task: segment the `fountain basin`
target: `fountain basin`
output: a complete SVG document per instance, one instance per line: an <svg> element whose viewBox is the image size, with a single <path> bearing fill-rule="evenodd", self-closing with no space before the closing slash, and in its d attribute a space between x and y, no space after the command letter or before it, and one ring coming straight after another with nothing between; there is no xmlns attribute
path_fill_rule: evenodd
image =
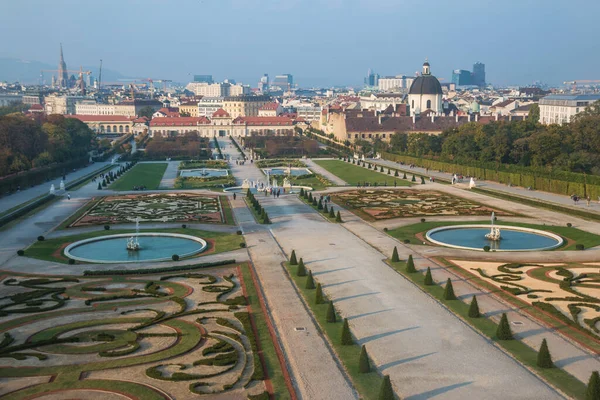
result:
<svg viewBox="0 0 600 400"><path fill-rule="evenodd" d="M538 251L554 249L562 245L564 242L563 238L556 234L545 231L535 229L513 226L493 225L501 230L501 239L496 241L485 238L485 234L490 233L491 225L455 225L453 226L439 227L431 230L426 233L426 238L431 242L442 246L461 249L484 251L483 246L489 246L492 251L497 251L501 252L510 251Z"/></svg>
<svg viewBox="0 0 600 400"><path fill-rule="evenodd" d="M134 233L102 236L83 240L68 245L64 251L65 256L80 262L95 263L126 263L172 261L172 254L176 254L181 258L187 257L203 252L207 247L207 242L200 238L188 235L171 233L159 233L146 232L137 234L141 249L134 252L127 250L127 241Z"/></svg>
<svg viewBox="0 0 600 400"><path fill-rule="evenodd" d="M228 170L224 169L211 169L207 168L203 169L202 168L198 169L188 169L180 170L179 177L198 177L202 178L217 177L226 177L229 175Z"/></svg>
<svg viewBox="0 0 600 400"><path fill-rule="evenodd" d="M271 176L280 176L289 175L294 176L311 175L312 173L308 168L304 168L296 167L289 168L289 174L288 172L288 168L284 167L278 167L276 168L266 168L262 170L265 175L269 174Z"/></svg>

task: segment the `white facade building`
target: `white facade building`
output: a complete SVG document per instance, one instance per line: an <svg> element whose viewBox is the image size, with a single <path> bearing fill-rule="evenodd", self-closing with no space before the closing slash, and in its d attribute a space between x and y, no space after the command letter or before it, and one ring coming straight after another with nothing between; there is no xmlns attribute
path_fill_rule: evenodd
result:
<svg viewBox="0 0 600 400"><path fill-rule="evenodd" d="M402 75L398 75L394 77L380 77L378 81L378 89L381 91L392 91L400 89L408 89L412 84L415 78Z"/></svg>
<svg viewBox="0 0 600 400"><path fill-rule="evenodd" d="M416 78L413 82L410 88L408 98L411 116L413 115L417 115L428 110L433 111L437 116L443 112L442 103L443 92L439 81L435 76L431 75L430 64L426 61L423 65L422 75Z"/></svg>
<svg viewBox="0 0 600 400"><path fill-rule="evenodd" d="M593 94L595 95L550 95L542 98L539 103L540 113L540 123L545 124L561 124L570 122L573 116L583 111L594 102L600 100L600 95Z"/></svg>
<svg viewBox="0 0 600 400"><path fill-rule="evenodd" d="M198 103L198 117L211 117L215 112L223 107L223 97L203 97Z"/></svg>

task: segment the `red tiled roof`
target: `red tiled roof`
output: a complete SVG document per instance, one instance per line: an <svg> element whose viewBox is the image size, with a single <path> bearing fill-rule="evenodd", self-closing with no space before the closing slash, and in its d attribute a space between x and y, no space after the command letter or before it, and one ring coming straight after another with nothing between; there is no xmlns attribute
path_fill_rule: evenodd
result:
<svg viewBox="0 0 600 400"><path fill-rule="evenodd" d="M205 117L159 117L153 118L150 122L150 126L194 126L202 124L208 124L211 122Z"/></svg>
<svg viewBox="0 0 600 400"><path fill-rule="evenodd" d="M220 108L211 115L214 117L230 117L230 114L225 111L224 109Z"/></svg>
<svg viewBox="0 0 600 400"><path fill-rule="evenodd" d="M133 120L130 117L118 115L65 115L66 118L71 118L78 119L83 122L129 122Z"/></svg>
<svg viewBox="0 0 600 400"><path fill-rule="evenodd" d="M132 121L135 123L147 123L149 120L150 119L144 116L138 118Z"/></svg>
<svg viewBox="0 0 600 400"><path fill-rule="evenodd" d="M29 110L44 110L44 107L40 104L34 104L29 107Z"/></svg>
<svg viewBox="0 0 600 400"><path fill-rule="evenodd" d="M232 122L244 124L252 126L289 126L293 125L293 121L291 118L283 117L238 117Z"/></svg>

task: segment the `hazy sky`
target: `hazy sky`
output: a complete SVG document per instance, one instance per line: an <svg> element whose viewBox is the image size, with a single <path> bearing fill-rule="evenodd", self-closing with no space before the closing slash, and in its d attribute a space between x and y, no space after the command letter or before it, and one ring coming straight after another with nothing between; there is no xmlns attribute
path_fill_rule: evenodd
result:
<svg viewBox="0 0 600 400"><path fill-rule="evenodd" d="M70 69L82 65L98 65L103 58L104 66L130 76L187 81L194 74L211 74L217 79L232 78L255 87L262 74L291 73L299 85L359 85L369 68L382 75L411 74L420 69L425 57L429 57L433 74L448 80L453 69L470 69L475 61L485 62L488 81L497 84L528 84L536 80L556 84L565 80L600 79L600 44L598 26L600 1L595 0L390 0L42 0L0 0L0 56L57 63L59 43L63 43L66 61Z"/></svg>

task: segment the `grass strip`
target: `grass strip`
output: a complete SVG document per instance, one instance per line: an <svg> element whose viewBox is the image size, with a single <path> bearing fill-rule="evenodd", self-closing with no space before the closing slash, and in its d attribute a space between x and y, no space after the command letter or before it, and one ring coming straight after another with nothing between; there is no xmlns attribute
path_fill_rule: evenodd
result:
<svg viewBox="0 0 600 400"><path fill-rule="evenodd" d="M444 288L439 284L428 286L424 284L424 274L418 273L409 274L405 272L406 267L406 263L402 261L394 263L388 260L388 265L404 277L412 282L424 292L428 294L483 335L495 343L539 376L571 397L578 399L582 399L585 397L586 385L565 371L559 368L544 369L537 366L537 352L519 340L512 340L504 341L496 339L497 324L490 319L485 317L473 318L468 317L469 304L459 300L444 300ZM467 300L471 300L468 296Z"/></svg>
<svg viewBox="0 0 600 400"><path fill-rule="evenodd" d="M377 186L384 186L393 187L395 182L397 186L411 186L411 182L402 179L398 177L394 177L393 174L386 175L386 174L362 167L346 162L339 160L313 160L316 164L324 168L350 185L356 186L359 182L362 184L366 182L370 184L377 184Z"/></svg>
<svg viewBox="0 0 600 400"><path fill-rule="evenodd" d="M316 304L315 289L305 289L307 277L297 277L297 270L298 266L292 266L285 262L285 264L290 276L294 282L298 291L302 294L306 304L308 305L322 332L326 334L336 353L343 364L355 387L359 393L361 398L367 400L374 400L378 399L379 390L381 386L383 379L377 372L363 373L359 373L359 360L361 349L360 345L341 345L342 320L339 317L337 323L328 323L326 319L328 303Z"/></svg>
<svg viewBox="0 0 600 400"><path fill-rule="evenodd" d="M219 196L219 199L224 219L224 223L228 225L235 225L235 222L232 209L229 201L228 196Z"/></svg>
<svg viewBox="0 0 600 400"><path fill-rule="evenodd" d="M148 190L154 190L159 188L160 183L168 165L167 163L137 163L133 168L109 185L109 189L117 191L132 191L134 186L144 186Z"/></svg>

